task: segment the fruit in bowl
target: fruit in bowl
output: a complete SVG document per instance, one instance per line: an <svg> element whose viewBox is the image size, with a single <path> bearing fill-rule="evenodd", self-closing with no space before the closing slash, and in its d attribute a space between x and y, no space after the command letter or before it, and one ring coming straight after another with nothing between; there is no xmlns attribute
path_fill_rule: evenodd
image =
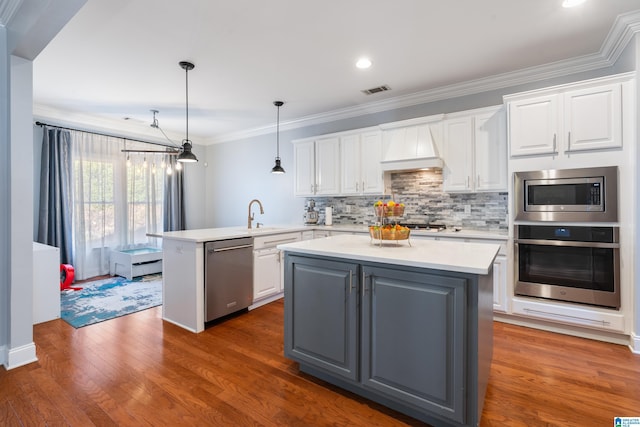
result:
<svg viewBox="0 0 640 427"><path fill-rule="evenodd" d="M400 216L404 215L404 209L405 207L404 203L396 203L395 201L391 200L385 203L379 200L374 203L374 208L376 216L381 217Z"/></svg>
<svg viewBox="0 0 640 427"><path fill-rule="evenodd" d="M394 225L388 224L381 226L369 226L370 235L372 239L387 240L405 240L409 238L410 230L409 228L396 224Z"/></svg>

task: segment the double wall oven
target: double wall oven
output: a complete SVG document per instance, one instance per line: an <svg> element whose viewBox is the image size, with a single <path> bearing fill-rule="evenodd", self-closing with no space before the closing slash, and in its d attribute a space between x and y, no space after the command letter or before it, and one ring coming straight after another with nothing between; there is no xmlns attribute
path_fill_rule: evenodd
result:
<svg viewBox="0 0 640 427"><path fill-rule="evenodd" d="M516 172L515 177L515 192L516 223L514 232L516 271L515 294L593 305L617 309L620 305L620 257L619 230L617 226L617 167L524 172Z"/></svg>

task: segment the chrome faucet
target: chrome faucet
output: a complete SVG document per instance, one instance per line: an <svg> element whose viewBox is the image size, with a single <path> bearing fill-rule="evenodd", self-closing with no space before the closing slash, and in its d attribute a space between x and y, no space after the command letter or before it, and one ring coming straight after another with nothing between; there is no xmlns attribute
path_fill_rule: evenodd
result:
<svg viewBox="0 0 640 427"><path fill-rule="evenodd" d="M263 207L261 203L258 199L254 199L249 202L248 211L248 229L252 229L252 222L254 219L254 215L251 211L251 207L254 202L257 202L260 208L260 214L264 214L264 212Z"/></svg>

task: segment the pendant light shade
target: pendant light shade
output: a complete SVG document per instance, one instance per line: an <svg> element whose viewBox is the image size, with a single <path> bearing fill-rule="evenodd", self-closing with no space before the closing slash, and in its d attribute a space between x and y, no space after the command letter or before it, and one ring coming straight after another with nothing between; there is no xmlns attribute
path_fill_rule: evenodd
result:
<svg viewBox="0 0 640 427"><path fill-rule="evenodd" d="M282 101L274 101L273 103L277 108L277 129L276 133L277 149L277 154L275 160L275 166L272 168L271 173L278 174L284 174L285 172L284 168L281 165L281 160L279 154L279 113L280 107L285 103Z"/></svg>
<svg viewBox="0 0 640 427"><path fill-rule="evenodd" d="M179 162L197 162L198 160L192 152L192 144L189 138L188 132L189 130L189 120L188 97L188 72L195 67L193 63L185 61L181 61L179 64L181 68L185 70L186 94L186 135L182 142L182 152L178 155L177 160Z"/></svg>

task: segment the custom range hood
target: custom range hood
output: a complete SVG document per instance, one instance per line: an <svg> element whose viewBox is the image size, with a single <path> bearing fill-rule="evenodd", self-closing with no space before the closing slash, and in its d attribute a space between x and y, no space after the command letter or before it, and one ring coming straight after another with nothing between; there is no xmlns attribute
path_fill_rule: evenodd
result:
<svg viewBox="0 0 640 427"><path fill-rule="evenodd" d="M423 169L442 168L443 162L439 155L438 149L434 138L440 138L442 134L442 122L438 120L434 123L424 123L417 125L413 125L384 129L383 127L383 154L381 163L381 167L383 171L395 172L400 171L411 171Z"/></svg>

